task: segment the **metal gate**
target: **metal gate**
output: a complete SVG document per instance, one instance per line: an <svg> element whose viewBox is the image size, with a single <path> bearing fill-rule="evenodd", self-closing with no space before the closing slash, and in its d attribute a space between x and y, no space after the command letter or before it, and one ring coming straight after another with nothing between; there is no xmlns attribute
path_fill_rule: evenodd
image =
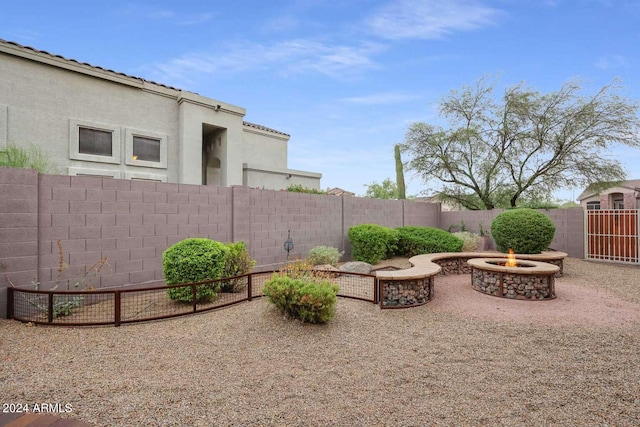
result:
<svg viewBox="0 0 640 427"><path fill-rule="evenodd" d="M623 209L621 210L586 210L585 229L586 227L585 252L586 259L626 263L640 264L640 240L639 236L640 224L640 210L634 209Z"/></svg>

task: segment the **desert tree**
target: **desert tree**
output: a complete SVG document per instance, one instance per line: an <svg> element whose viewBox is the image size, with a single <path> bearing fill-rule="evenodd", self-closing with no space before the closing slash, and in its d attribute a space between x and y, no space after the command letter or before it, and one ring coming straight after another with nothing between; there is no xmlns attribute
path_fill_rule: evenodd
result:
<svg viewBox="0 0 640 427"><path fill-rule="evenodd" d="M618 182L625 178L625 172L620 162L609 154L617 144L633 147L640 146L640 122L637 103L618 95L621 88L616 80L589 96L582 95L580 83L566 82L558 91L542 94L520 84L506 89L502 97L497 99L494 95L495 84L485 77L477 81L475 85L452 93L440 103L440 114L450 125L448 129L421 122L411 124L401 148L409 157L408 166L426 181L439 180L442 184L440 197L458 202L467 209L491 209L506 203L514 208L522 198L543 198L562 188L591 185L598 182Z"/></svg>

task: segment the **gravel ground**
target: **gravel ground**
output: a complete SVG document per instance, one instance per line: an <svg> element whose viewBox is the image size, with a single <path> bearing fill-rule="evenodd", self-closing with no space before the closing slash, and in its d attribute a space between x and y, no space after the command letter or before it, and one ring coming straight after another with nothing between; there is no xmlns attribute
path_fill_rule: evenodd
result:
<svg viewBox="0 0 640 427"><path fill-rule="evenodd" d="M490 297L470 290L468 276L436 277L436 299L425 306L403 310L382 310L370 303L340 299L335 319L327 325L309 325L285 319L263 299L199 315L121 327L81 328L30 327L14 321L0 320L0 403L71 403L74 412L58 415L75 418L100 426L348 426L353 425L390 426L604 426L640 426L640 269L566 259L565 263L566 276L556 281L557 300L540 302L512 301Z"/></svg>

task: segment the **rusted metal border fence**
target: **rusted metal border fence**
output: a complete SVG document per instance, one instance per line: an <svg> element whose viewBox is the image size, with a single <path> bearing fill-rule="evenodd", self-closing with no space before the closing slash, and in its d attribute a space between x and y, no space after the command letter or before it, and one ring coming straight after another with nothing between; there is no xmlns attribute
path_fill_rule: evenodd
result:
<svg viewBox="0 0 640 427"><path fill-rule="evenodd" d="M605 261L621 263L640 264L640 209L622 209L620 210L585 210L585 232L586 236L585 243L585 258L591 260Z"/></svg>
<svg viewBox="0 0 640 427"><path fill-rule="evenodd" d="M274 272L254 273L228 278L181 285L140 288L127 288L108 290L59 292L34 290L8 287L7 317L20 321L59 326L91 326L110 325L119 326L123 324L164 319L217 309L262 297L262 287ZM356 273L340 272L335 279L340 288L337 296L370 302L378 304L378 281L375 275ZM213 301L200 303L196 297L204 288L215 286L220 282L231 282L240 283L241 292L231 293L219 293ZM182 303L170 300L166 294L169 289L190 288L190 302Z"/></svg>

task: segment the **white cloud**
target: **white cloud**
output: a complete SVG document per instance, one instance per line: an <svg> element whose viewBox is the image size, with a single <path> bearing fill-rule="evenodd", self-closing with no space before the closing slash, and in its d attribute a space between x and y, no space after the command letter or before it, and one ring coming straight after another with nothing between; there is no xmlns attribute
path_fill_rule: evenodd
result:
<svg viewBox="0 0 640 427"><path fill-rule="evenodd" d="M594 64L597 68L605 70L622 67L626 65L627 61L625 57L621 55L609 55L611 56L602 57Z"/></svg>
<svg viewBox="0 0 640 427"><path fill-rule="evenodd" d="M155 78L174 80L186 80L190 74L221 74L260 70L271 70L283 74L314 72L337 78L355 74L364 69L377 67L372 58L373 54L380 51L383 47L375 44L362 44L357 46L333 45L307 40L293 40L275 43L270 45L246 42L232 45L214 52L189 53L164 63L156 64L151 67Z"/></svg>
<svg viewBox="0 0 640 427"><path fill-rule="evenodd" d="M340 99L341 102L352 104L365 105L379 105L403 103L404 102L419 99L420 96L413 94L401 92L384 92L358 97L349 97Z"/></svg>
<svg viewBox="0 0 640 427"><path fill-rule="evenodd" d="M381 8L366 21L369 30L379 37L390 39L437 39L457 31L468 31L491 25L495 22L501 13L498 9L484 6L477 2L462 0L397 0Z"/></svg>
<svg viewBox="0 0 640 427"><path fill-rule="evenodd" d="M184 26L198 25L210 21L214 15L208 12L197 14L189 14L185 15L177 13L170 9L159 8L146 5L130 4L116 11L120 15L140 17L150 20L161 21L170 21L174 24Z"/></svg>
<svg viewBox="0 0 640 427"><path fill-rule="evenodd" d="M205 23L211 20L215 16L211 13L202 13L204 14L193 15L189 15L182 17L176 22L180 25L185 26L197 25Z"/></svg>

